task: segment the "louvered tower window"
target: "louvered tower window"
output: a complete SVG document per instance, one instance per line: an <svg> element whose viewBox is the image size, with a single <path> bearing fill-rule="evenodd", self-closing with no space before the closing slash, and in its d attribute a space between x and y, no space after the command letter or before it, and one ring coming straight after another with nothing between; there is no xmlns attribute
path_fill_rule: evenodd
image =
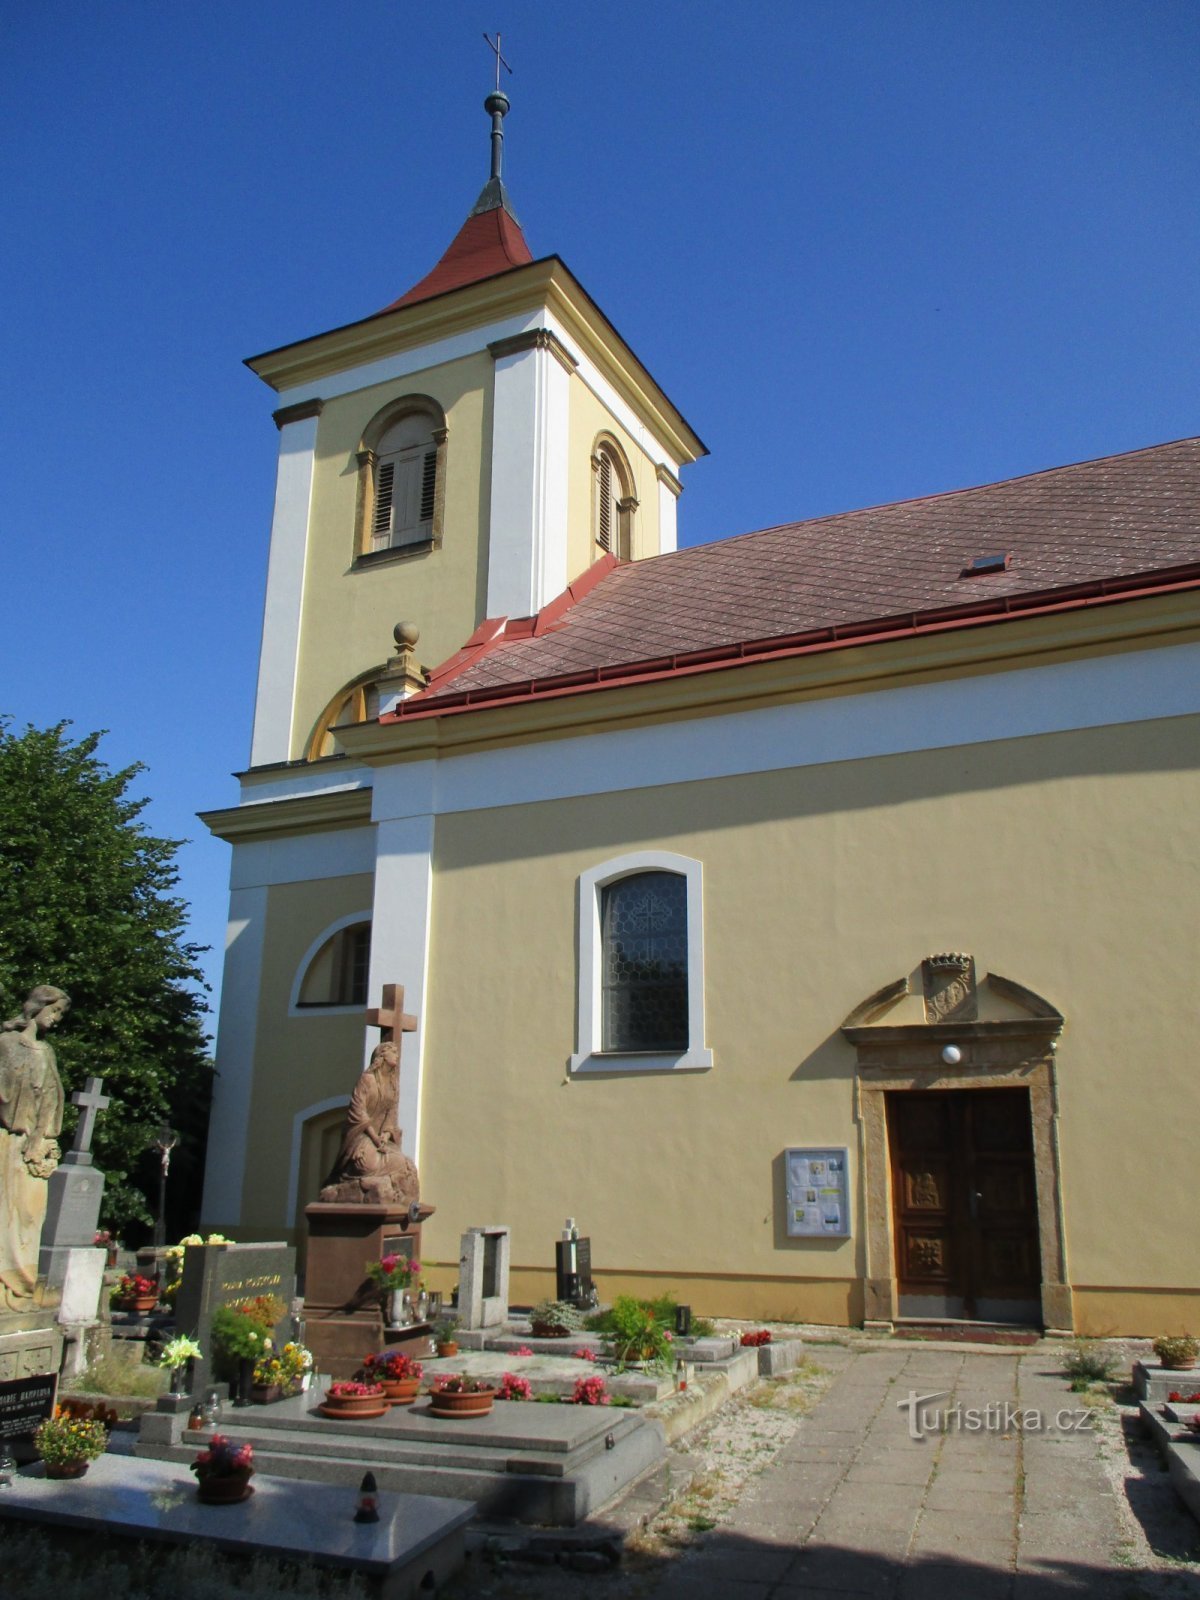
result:
<svg viewBox="0 0 1200 1600"><path fill-rule="evenodd" d="M593 454L594 484L594 538L597 558L603 554L612 554L620 560L630 560L632 555L632 517L636 504L632 491L632 475L614 443L606 441L598 445Z"/></svg>
<svg viewBox="0 0 1200 1600"><path fill-rule="evenodd" d="M423 542L432 538L437 476L437 448L428 418L410 415L394 425L382 436L376 451L374 501L371 523L371 549L379 550Z"/></svg>

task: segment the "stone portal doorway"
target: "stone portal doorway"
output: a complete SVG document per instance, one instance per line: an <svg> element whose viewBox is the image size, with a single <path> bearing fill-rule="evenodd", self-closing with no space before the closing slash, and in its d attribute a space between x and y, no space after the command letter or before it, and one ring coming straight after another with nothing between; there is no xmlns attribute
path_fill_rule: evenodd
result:
<svg viewBox="0 0 1200 1600"><path fill-rule="evenodd" d="M863 1201L863 1294L866 1326L886 1331L902 1316L951 1317L956 1303L967 1320L1039 1322L1047 1331L1066 1332L1074 1325L1068 1273L1058 1127L1057 1050L1065 1019L1051 1003L1024 986L991 972L978 983L971 955L952 952L926 957L917 969L871 994L844 1020L842 1034L856 1049L855 1095ZM930 1102L929 1113L899 1109L922 1100Z"/></svg>
<svg viewBox="0 0 1200 1600"><path fill-rule="evenodd" d="M1025 1088L945 1091L927 1090L885 1093L893 1214L893 1235L900 1318L952 1318L1031 1325L1041 1322L1041 1274L1038 1241L1037 1204L1029 1094Z"/></svg>

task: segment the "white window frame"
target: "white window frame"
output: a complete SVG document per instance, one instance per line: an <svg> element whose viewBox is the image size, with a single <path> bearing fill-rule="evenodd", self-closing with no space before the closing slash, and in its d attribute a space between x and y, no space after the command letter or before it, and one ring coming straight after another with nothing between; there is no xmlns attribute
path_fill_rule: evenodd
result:
<svg viewBox="0 0 1200 1600"><path fill-rule="evenodd" d="M372 923L373 909L368 908L339 918L327 926L310 945L298 965L293 981L289 998L288 1014L290 1018L326 1017L356 1014L362 1016L365 1006L355 1004L301 1005L299 999L305 978L311 964L328 940L344 929L358 923Z"/></svg>
<svg viewBox="0 0 1200 1600"><path fill-rule="evenodd" d="M702 862L674 853L654 850L634 852L615 857L581 874L578 881L578 955L577 1048L568 1061L571 1073L632 1073L710 1070L713 1065L713 1052L705 1046ZM601 975L602 947L600 912L603 889L623 878L650 870L680 875L686 879L688 954L687 979L688 1047L683 1051L607 1052L602 1049Z"/></svg>

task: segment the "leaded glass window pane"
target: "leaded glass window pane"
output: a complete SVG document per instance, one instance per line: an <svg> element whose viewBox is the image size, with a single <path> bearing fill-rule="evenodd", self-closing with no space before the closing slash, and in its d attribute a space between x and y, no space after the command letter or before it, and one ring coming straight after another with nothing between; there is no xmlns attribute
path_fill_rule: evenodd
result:
<svg viewBox="0 0 1200 1600"><path fill-rule="evenodd" d="M601 891L602 972L602 1050L607 1051L685 1050L688 1046L687 969L687 879L676 873L647 872L621 879Z"/></svg>

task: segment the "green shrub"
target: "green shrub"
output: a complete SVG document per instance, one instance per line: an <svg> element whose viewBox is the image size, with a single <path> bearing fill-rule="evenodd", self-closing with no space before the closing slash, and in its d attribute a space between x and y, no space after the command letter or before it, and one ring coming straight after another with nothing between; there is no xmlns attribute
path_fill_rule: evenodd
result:
<svg viewBox="0 0 1200 1600"><path fill-rule="evenodd" d="M1085 1389L1091 1384L1110 1381L1117 1367L1117 1357L1098 1341L1081 1338L1072 1342L1063 1363L1064 1371L1070 1380L1070 1387L1077 1391Z"/></svg>
<svg viewBox="0 0 1200 1600"><path fill-rule="evenodd" d="M610 1312L611 1330L608 1335L613 1356L619 1369L633 1363L639 1363L652 1370L671 1371L674 1363L673 1333L657 1316L652 1303L642 1303L632 1296L625 1295L616 1297Z"/></svg>
<svg viewBox="0 0 1200 1600"><path fill-rule="evenodd" d="M583 1326L583 1319L579 1310L568 1302L546 1299L533 1306L530 1315L532 1324L539 1325L549 1328L558 1329L567 1334L580 1331Z"/></svg>
<svg viewBox="0 0 1200 1600"><path fill-rule="evenodd" d="M674 1296L669 1293L652 1298L637 1300L637 1304L652 1315L667 1330L674 1331L678 1302ZM613 1312L611 1308L587 1316L584 1326L589 1331L610 1335L614 1332ZM715 1333L714 1325L710 1319L692 1316L690 1336L695 1338L710 1337Z"/></svg>

